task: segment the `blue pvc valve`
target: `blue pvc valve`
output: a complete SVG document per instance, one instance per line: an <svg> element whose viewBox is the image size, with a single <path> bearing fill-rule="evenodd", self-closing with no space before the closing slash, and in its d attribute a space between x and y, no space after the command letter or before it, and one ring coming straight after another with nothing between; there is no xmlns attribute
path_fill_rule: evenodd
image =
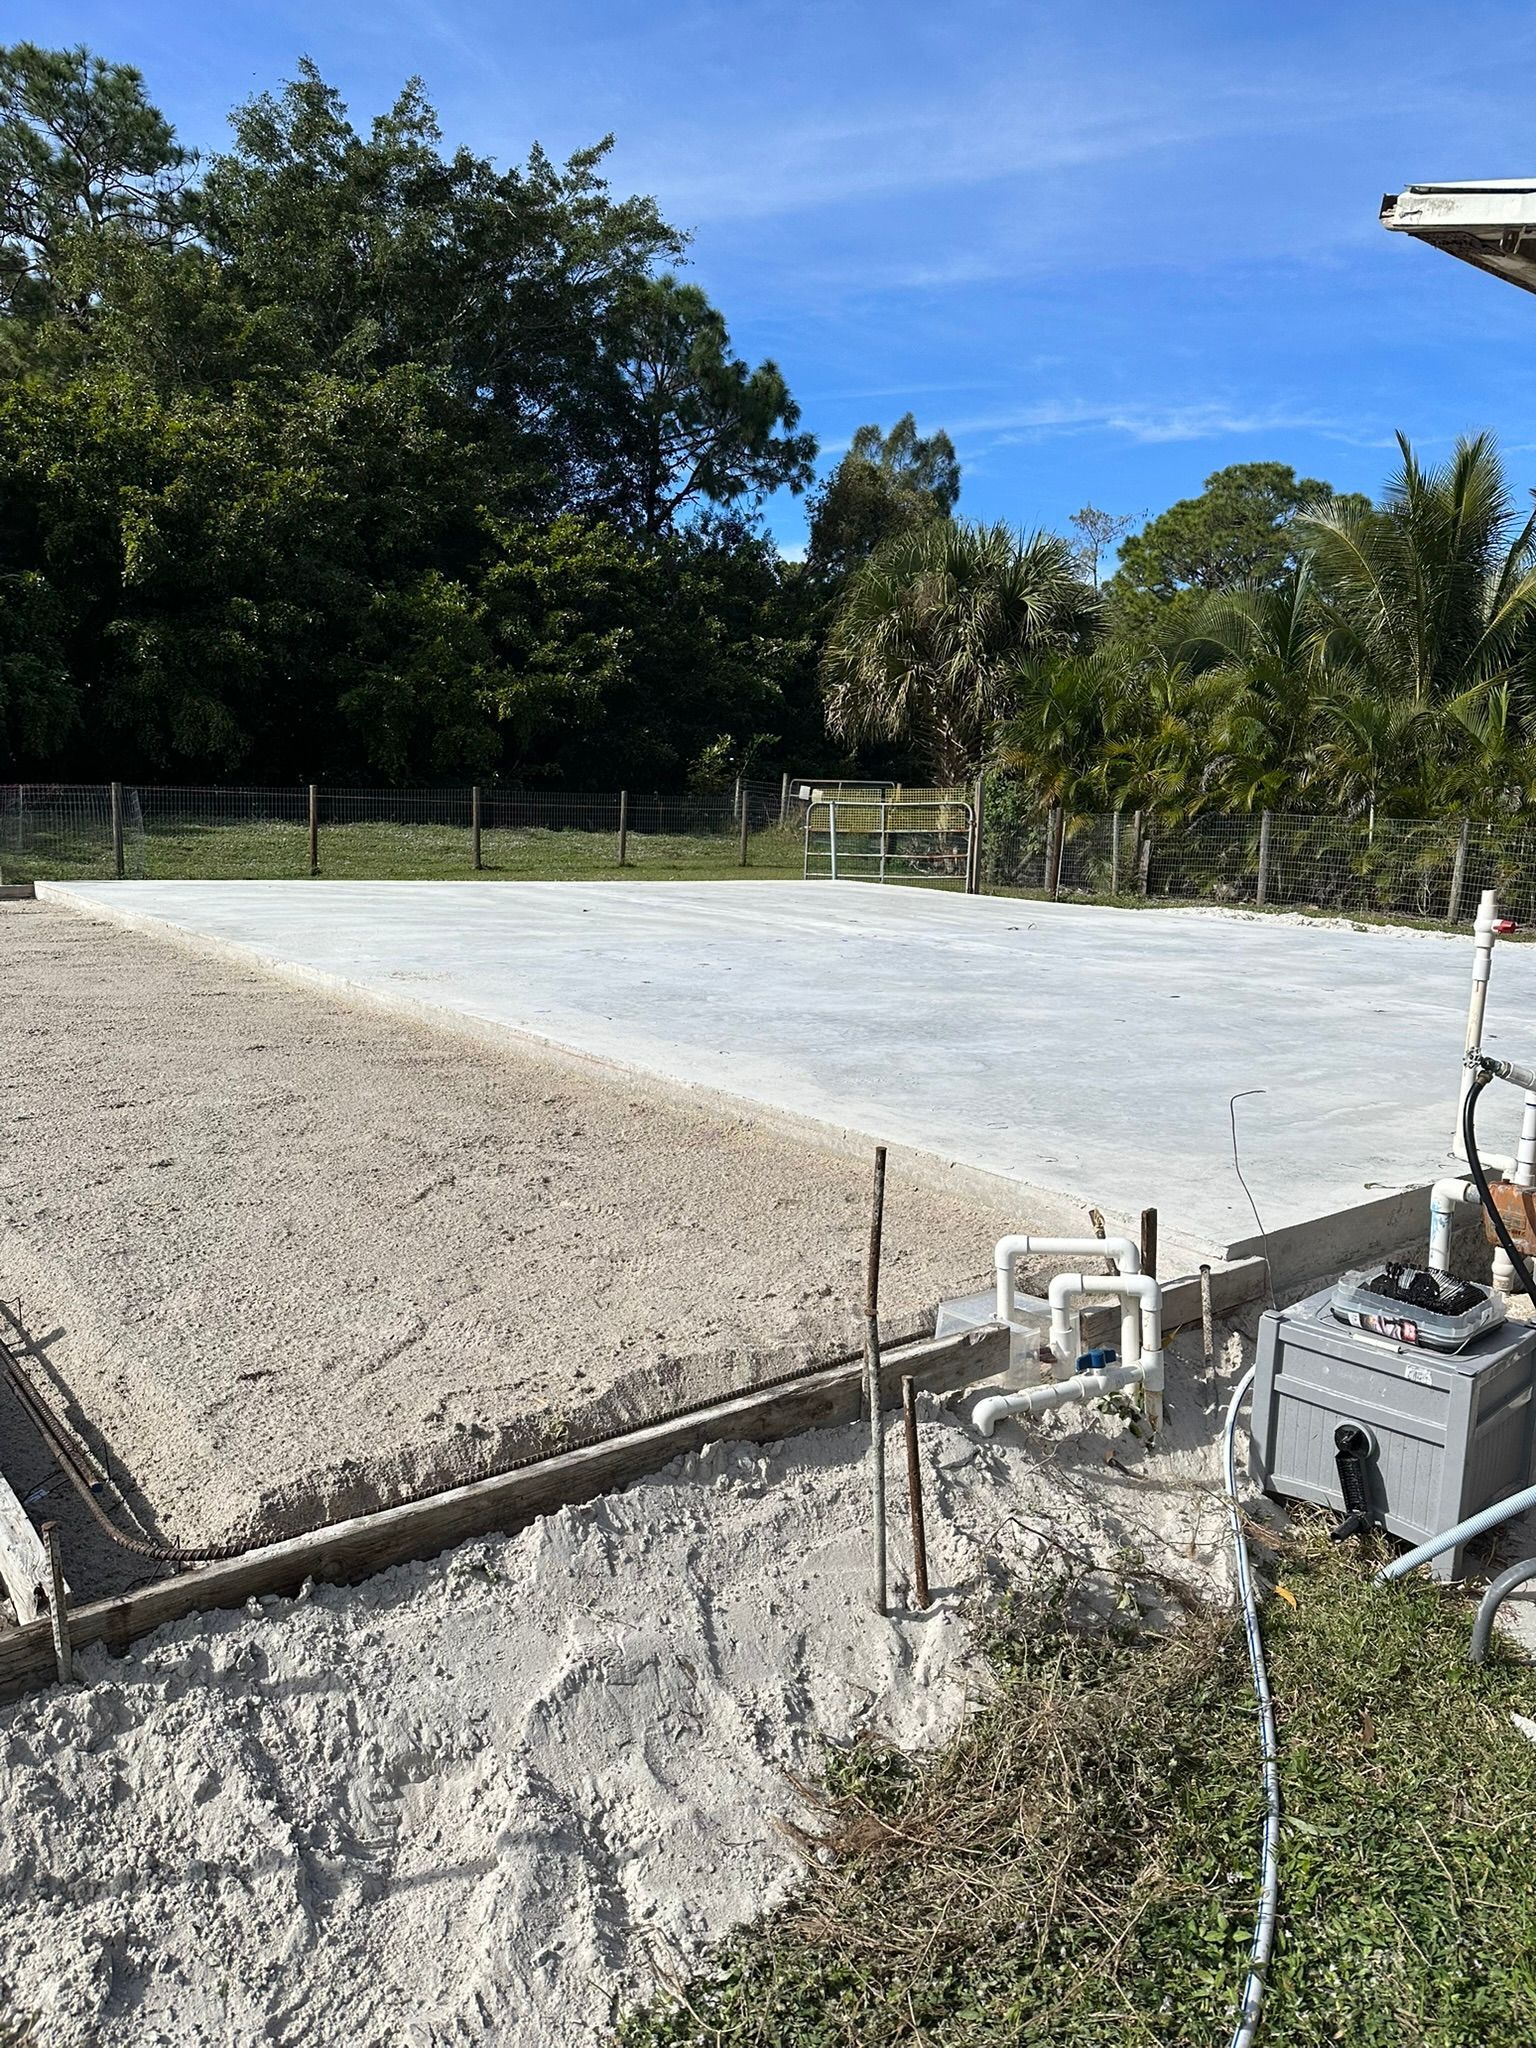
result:
<svg viewBox="0 0 1536 2048"><path fill-rule="evenodd" d="M1118 1354L1114 1347L1097 1347L1079 1356L1075 1369L1077 1374L1102 1370L1116 1361Z"/></svg>

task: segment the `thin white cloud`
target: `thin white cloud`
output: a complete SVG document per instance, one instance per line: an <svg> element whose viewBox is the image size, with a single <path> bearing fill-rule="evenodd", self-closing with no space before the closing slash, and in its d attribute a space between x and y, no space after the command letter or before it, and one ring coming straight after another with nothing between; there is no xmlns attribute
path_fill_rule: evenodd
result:
<svg viewBox="0 0 1536 2048"><path fill-rule="evenodd" d="M1210 400L1182 401L1133 400L1110 403L1096 400L1061 399L1036 402L954 422L950 429L964 456L966 443L1005 447L1038 440L1048 435L1106 432L1145 445L1307 432L1364 446L1391 446L1391 432L1370 430L1358 419L1307 407L1249 407Z"/></svg>
<svg viewBox="0 0 1536 2048"><path fill-rule="evenodd" d="M908 90L863 101L856 117L845 112L847 101L788 120L762 117L761 104L728 103L680 128L636 138L625 162L678 218L698 224L822 210L946 189L973 188L1168 155L1223 141L1310 135L1354 118L1358 108L1358 66L1269 64L1259 75L1241 58L1209 58L1187 42L1140 62L1121 37L1119 69L1102 60L1088 66L1081 42L1011 49L984 85L974 83L985 68L973 65L953 79L921 75ZM1373 89L1392 93L1399 113L1419 102L1443 118L1451 83L1441 77L1433 100L1421 74L1391 78L1379 48L1372 57Z"/></svg>

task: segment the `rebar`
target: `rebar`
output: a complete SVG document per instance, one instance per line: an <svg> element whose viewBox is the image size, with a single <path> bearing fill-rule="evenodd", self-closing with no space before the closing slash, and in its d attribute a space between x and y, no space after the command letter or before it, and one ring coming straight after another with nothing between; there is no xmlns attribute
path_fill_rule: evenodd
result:
<svg viewBox="0 0 1536 2048"><path fill-rule="evenodd" d="M68 1610L68 1597L57 1525L51 1520L42 1525L41 1533L45 1547L49 1570L49 1611L58 1680L60 1684L72 1684L74 1677L72 1646Z"/></svg>
<svg viewBox="0 0 1536 2048"><path fill-rule="evenodd" d="M931 1603L927 1566L926 1542L915 1388L913 1376L905 1375L901 1382L913 1555L913 1587L916 1611L925 1611Z"/></svg>
<svg viewBox="0 0 1536 2048"><path fill-rule="evenodd" d="M887 1569L884 1428L878 1312L886 1164L886 1147L878 1146L875 1153L865 1292L865 1373L871 1443L875 1609L881 1616L887 1612Z"/></svg>

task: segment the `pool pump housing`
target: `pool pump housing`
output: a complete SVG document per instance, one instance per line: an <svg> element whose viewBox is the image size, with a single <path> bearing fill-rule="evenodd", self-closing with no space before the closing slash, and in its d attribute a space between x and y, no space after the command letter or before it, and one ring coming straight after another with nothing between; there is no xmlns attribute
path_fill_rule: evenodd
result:
<svg viewBox="0 0 1536 2048"><path fill-rule="evenodd" d="M1266 1312L1260 1321L1252 1411L1251 1464L1255 1479L1271 1494L1333 1507L1341 1517L1339 1534L1376 1527L1414 1544L1426 1540L1530 1482L1536 1381L1536 1325L1499 1321L1453 1353L1347 1324L1335 1315L1335 1288L1331 1286L1287 1308ZM1464 1560L1460 1547L1435 1561L1437 1576L1459 1578Z"/></svg>

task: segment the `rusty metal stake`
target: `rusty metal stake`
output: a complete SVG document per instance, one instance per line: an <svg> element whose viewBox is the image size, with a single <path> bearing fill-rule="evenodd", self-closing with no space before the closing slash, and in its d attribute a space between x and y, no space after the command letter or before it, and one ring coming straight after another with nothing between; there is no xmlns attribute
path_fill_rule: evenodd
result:
<svg viewBox="0 0 1536 2048"><path fill-rule="evenodd" d="M1095 1237L1103 1241L1107 1235L1106 1220L1101 1210L1096 1207L1090 1207L1088 1213ZM1105 1255L1105 1269L1107 1273L1115 1273L1118 1269L1114 1256Z"/></svg>
<svg viewBox="0 0 1536 2048"><path fill-rule="evenodd" d="M45 1544L49 1571L49 1609L59 1684L69 1685L74 1677L68 1610L68 1600L57 1525L51 1521L42 1524L41 1533Z"/></svg>
<svg viewBox="0 0 1536 2048"><path fill-rule="evenodd" d="M1158 1234L1158 1213L1156 1208L1146 1208L1141 1212L1140 1237L1141 1272L1155 1278L1157 1274Z"/></svg>
<svg viewBox="0 0 1536 2048"><path fill-rule="evenodd" d="M866 1277L865 1316L865 1375L870 1427L874 1521L874 1576L876 1613L887 1613L887 1563L884 1431L878 1310L886 1162L886 1147L880 1146L876 1147Z"/></svg>
<svg viewBox="0 0 1536 2048"><path fill-rule="evenodd" d="M927 1569L926 1544L914 1379L910 1376L902 1376L902 1398L905 1433L909 1498L912 1533L915 1605L916 1611L925 1611L931 1603Z"/></svg>

